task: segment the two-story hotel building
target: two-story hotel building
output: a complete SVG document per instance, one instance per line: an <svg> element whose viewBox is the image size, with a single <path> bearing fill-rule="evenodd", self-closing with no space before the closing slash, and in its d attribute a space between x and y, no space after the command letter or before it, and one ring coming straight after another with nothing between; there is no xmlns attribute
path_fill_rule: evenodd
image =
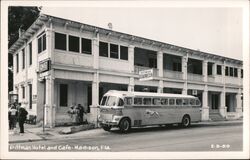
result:
<svg viewBox="0 0 250 160"><path fill-rule="evenodd" d="M30 115L36 115L38 121L42 120L44 115L45 125L52 127L71 121L70 117L67 112L72 103L82 104L89 113L87 115L88 121L96 122L98 111L97 107L103 94L111 89L121 90L159 92L167 93L188 94L198 96L202 103L202 120L236 119L242 116L242 79L243 75L242 66L242 61L234 59L177 46L124 33L85 24L48 15L41 14L35 22L19 38L9 49L9 53L13 54L14 72L14 93L17 93L19 102L26 104L26 108ZM147 81L139 81L138 71L153 68L154 72L154 76L153 80Z"/></svg>

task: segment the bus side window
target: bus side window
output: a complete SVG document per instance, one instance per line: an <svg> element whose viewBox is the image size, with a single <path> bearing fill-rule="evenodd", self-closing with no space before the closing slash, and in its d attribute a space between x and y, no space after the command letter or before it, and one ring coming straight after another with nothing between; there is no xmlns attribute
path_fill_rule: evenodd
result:
<svg viewBox="0 0 250 160"><path fill-rule="evenodd" d="M183 99L183 105L189 105L188 100L189 99Z"/></svg>
<svg viewBox="0 0 250 160"><path fill-rule="evenodd" d="M176 99L176 105L182 105L182 99Z"/></svg>
<svg viewBox="0 0 250 160"><path fill-rule="evenodd" d="M128 105L132 105L132 97L126 97L125 100L125 104Z"/></svg>
<svg viewBox="0 0 250 160"><path fill-rule="evenodd" d="M134 104L137 105L141 105L142 103L142 98L134 98Z"/></svg>
<svg viewBox="0 0 250 160"><path fill-rule="evenodd" d="M151 98L144 98L143 100L143 104L146 105L151 105Z"/></svg>
<svg viewBox="0 0 250 160"><path fill-rule="evenodd" d="M190 105L193 105L191 106L195 105L195 99L190 99Z"/></svg>
<svg viewBox="0 0 250 160"><path fill-rule="evenodd" d="M120 98L119 97L118 106L124 106L124 101Z"/></svg>
<svg viewBox="0 0 250 160"><path fill-rule="evenodd" d="M161 103L160 98L153 98L153 105L160 105Z"/></svg>
<svg viewBox="0 0 250 160"><path fill-rule="evenodd" d="M168 99L161 99L161 104L164 105L168 105Z"/></svg>
<svg viewBox="0 0 250 160"><path fill-rule="evenodd" d="M197 98L196 100L196 105L199 106L200 104L200 102Z"/></svg>
<svg viewBox="0 0 250 160"><path fill-rule="evenodd" d="M169 105L175 105L175 99L169 99Z"/></svg>

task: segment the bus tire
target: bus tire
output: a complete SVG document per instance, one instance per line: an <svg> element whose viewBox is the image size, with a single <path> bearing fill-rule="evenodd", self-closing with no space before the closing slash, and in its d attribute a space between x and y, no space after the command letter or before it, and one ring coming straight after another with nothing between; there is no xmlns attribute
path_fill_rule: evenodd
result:
<svg viewBox="0 0 250 160"><path fill-rule="evenodd" d="M120 121L119 126L119 128L122 133L126 133L130 130L131 126L130 120L128 118L124 118Z"/></svg>
<svg viewBox="0 0 250 160"><path fill-rule="evenodd" d="M105 125L106 126L102 126L103 130L108 131L109 131L111 130L111 126Z"/></svg>
<svg viewBox="0 0 250 160"><path fill-rule="evenodd" d="M181 122L182 126L183 127L185 128L190 126L191 122L190 116L188 115L184 115L182 119L182 124Z"/></svg>

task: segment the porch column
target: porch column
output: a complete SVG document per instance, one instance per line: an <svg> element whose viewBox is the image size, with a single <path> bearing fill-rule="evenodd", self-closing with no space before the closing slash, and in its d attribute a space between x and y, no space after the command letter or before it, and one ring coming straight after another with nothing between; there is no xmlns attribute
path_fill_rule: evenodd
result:
<svg viewBox="0 0 250 160"><path fill-rule="evenodd" d="M226 96L225 87L223 87L223 89L221 93L220 94L220 101L221 103L220 104L219 111L222 117L226 117L227 108L225 102Z"/></svg>
<svg viewBox="0 0 250 160"><path fill-rule="evenodd" d="M133 92L134 90L134 78L132 77L129 78L128 91L129 91Z"/></svg>
<svg viewBox="0 0 250 160"><path fill-rule="evenodd" d="M163 93L163 80L161 80L160 79L159 84L157 91L159 93Z"/></svg>
<svg viewBox="0 0 250 160"><path fill-rule="evenodd" d="M241 68L239 68L237 69L238 75L238 79L239 83L238 83L241 87L242 83L241 72Z"/></svg>
<svg viewBox="0 0 250 160"><path fill-rule="evenodd" d="M94 69L98 69L99 67L99 36L96 37L98 38L94 38L93 41L92 48L93 46L93 52L92 50L93 54L93 67Z"/></svg>
<svg viewBox="0 0 250 160"><path fill-rule="evenodd" d="M183 76L184 84L182 92L182 94L187 95L187 67L188 57L187 56L183 56L182 59L182 70Z"/></svg>
<svg viewBox="0 0 250 160"><path fill-rule="evenodd" d="M209 120L209 114L208 99L208 91L207 86L205 86L202 96L202 121L206 121Z"/></svg>
<svg viewBox="0 0 250 160"><path fill-rule="evenodd" d="M162 51L158 51L157 54L157 63L158 75L159 77L163 77L163 52Z"/></svg>
<svg viewBox="0 0 250 160"><path fill-rule="evenodd" d="M128 56L129 66L129 70L132 72L130 73L134 73L134 46L130 45L128 48Z"/></svg>
<svg viewBox="0 0 250 160"><path fill-rule="evenodd" d="M45 77L46 89L45 110L45 126L48 127L52 128L55 127L55 109L56 105L54 103L54 78L51 76L47 76L49 77Z"/></svg>
<svg viewBox="0 0 250 160"><path fill-rule="evenodd" d="M203 81L206 82L207 82L207 69L208 61L206 60L203 61L203 67L202 65L203 71L202 70L203 75L203 79L204 77Z"/></svg>
<svg viewBox="0 0 250 160"><path fill-rule="evenodd" d="M98 110L99 102L99 73L97 72L95 73L94 74L94 78L92 82L92 105L90 107L90 111L91 115L90 117L90 121L97 125L97 117L99 113L99 108Z"/></svg>
<svg viewBox="0 0 250 160"><path fill-rule="evenodd" d="M238 117L236 118L240 118L243 114L242 113L242 104L241 93L241 89L239 89L237 94L236 97L236 103L237 101L236 108L237 115Z"/></svg>

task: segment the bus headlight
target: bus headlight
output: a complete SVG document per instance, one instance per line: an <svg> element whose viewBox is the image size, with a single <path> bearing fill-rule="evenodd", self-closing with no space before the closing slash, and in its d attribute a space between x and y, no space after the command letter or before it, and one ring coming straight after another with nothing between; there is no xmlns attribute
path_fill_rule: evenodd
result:
<svg viewBox="0 0 250 160"><path fill-rule="evenodd" d="M114 116L113 119L113 121L117 122L122 118L119 116Z"/></svg>

